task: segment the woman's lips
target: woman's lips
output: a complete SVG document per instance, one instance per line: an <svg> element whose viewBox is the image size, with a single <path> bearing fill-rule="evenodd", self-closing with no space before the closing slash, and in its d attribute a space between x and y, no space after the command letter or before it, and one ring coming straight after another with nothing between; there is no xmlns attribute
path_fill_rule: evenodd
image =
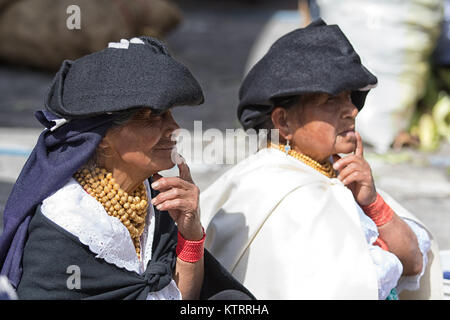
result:
<svg viewBox="0 0 450 320"><path fill-rule="evenodd" d="M175 148L176 144L172 144L172 145L157 147L153 148L156 150L171 150Z"/></svg>
<svg viewBox="0 0 450 320"><path fill-rule="evenodd" d="M340 136L349 137L355 137L355 130L353 129L348 129L350 130L346 130L342 132L339 134Z"/></svg>

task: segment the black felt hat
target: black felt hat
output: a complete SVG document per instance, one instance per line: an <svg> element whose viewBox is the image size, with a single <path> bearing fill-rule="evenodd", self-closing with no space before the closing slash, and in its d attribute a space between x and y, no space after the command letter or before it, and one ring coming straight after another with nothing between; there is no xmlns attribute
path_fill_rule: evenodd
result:
<svg viewBox="0 0 450 320"><path fill-rule="evenodd" d="M186 67L171 57L164 45L159 41L150 37L139 37L129 40L123 40L119 43L111 43L106 49L96 52L73 61L65 60L55 77L45 100L46 109L66 119L83 118L106 113L112 113L136 107L146 106L158 112L162 112L174 106L197 105L203 103L204 99L201 87Z"/></svg>
<svg viewBox="0 0 450 320"><path fill-rule="evenodd" d="M359 56L343 33L337 25L327 25L321 18L302 29L297 29L283 36L274 43L266 54L249 72L242 83L239 94L238 118L244 129L253 128L265 121L275 106L273 99L309 93L326 93L334 95L346 90L351 90L352 101L359 110L363 107L368 91L377 84L377 78L362 65Z"/></svg>

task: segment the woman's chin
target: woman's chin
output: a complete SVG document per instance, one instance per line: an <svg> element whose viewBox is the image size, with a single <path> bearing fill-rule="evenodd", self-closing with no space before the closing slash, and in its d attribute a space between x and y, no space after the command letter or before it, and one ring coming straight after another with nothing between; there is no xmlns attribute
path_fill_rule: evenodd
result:
<svg viewBox="0 0 450 320"><path fill-rule="evenodd" d="M348 154L354 152L356 147L356 142L345 142L347 143L342 143L337 146L336 151L337 154Z"/></svg>
<svg viewBox="0 0 450 320"><path fill-rule="evenodd" d="M172 169L176 164L172 159L171 157L167 157L169 158L162 160L164 161L158 161L158 171L162 171Z"/></svg>

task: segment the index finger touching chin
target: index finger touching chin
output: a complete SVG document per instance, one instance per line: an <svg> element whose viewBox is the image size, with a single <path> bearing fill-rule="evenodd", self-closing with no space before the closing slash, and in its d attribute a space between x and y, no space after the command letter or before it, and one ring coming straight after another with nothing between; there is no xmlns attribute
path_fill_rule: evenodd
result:
<svg viewBox="0 0 450 320"><path fill-rule="evenodd" d="M193 183L193 180L190 171L190 169L184 160L182 163L180 163L177 165L179 169L179 177L182 179L191 183Z"/></svg>
<svg viewBox="0 0 450 320"><path fill-rule="evenodd" d="M178 165L182 163L185 163L186 162L184 158L177 152L174 152L172 155L172 160L174 164Z"/></svg>
<svg viewBox="0 0 450 320"><path fill-rule="evenodd" d="M363 144L362 139L360 135L357 131L355 131L356 141L356 147L354 153L357 157L358 156L362 157L363 155Z"/></svg>

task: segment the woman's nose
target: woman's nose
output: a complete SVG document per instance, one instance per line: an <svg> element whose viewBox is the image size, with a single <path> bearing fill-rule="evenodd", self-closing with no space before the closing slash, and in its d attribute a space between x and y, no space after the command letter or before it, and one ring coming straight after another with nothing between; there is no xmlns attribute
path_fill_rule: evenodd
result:
<svg viewBox="0 0 450 320"><path fill-rule="evenodd" d="M170 111L169 111L165 114L164 118L165 122L165 133L166 137L171 137L172 133L176 130L180 128L179 126L173 117Z"/></svg>
<svg viewBox="0 0 450 320"><path fill-rule="evenodd" d="M357 115L359 112L357 108L353 103L351 99L349 98L350 99L346 99L342 109L343 110L342 114L343 118L347 118L349 117L353 119L355 119Z"/></svg>
<svg viewBox="0 0 450 320"><path fill-rule="evenodd" d="M358 108L352 103L354 102L351 102L351 110L352 118L355 119L359 112Z"/></svg>

